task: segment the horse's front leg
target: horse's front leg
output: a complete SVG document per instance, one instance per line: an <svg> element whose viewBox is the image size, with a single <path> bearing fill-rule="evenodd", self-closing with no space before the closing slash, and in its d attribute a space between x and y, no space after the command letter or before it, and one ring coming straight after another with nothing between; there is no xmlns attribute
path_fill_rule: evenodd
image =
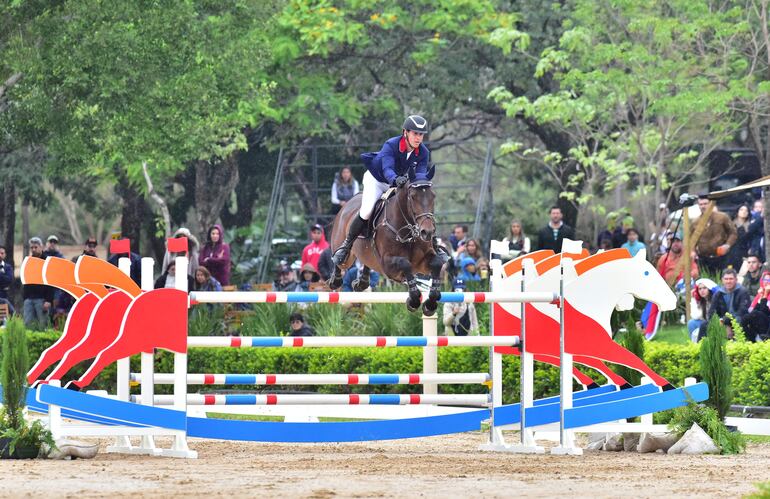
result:
<svg viewBox="0 0 770 499"><path fill-rule="evenodd" d="M358 276L352 283L353 291L357 292L361 292L366 290L370 285L370 268L364 265Z"/></svg>
<svg viewBox="0 0 770 499"><path fill-rule="evenodd" d="M388 274L395 275L401 275L408 288L409 297L406 302L407 307L410 311L414 311L420 306L421 300L421 294L418 288L416 279L412 271L412 267L410 261L406 258L398 256L387 258L387 265L390 271Z"/></svg>
<svg viewBox="0 0 770 499"><path fill-rule="evenodd" d="M438 307L438 301L441 296L440 288L441 284L441 271L443 267L444 261L439 255L435 255L431 260L429 265L431 270L431 278L432 278L430 290L427 301L423 305L423 311L426 316L432 316L436 311Z"/></svg>

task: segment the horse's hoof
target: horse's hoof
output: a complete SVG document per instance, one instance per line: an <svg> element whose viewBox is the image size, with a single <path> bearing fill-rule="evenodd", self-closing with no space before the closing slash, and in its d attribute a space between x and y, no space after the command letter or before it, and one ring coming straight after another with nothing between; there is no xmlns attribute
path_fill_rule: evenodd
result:
<svg viewBox="0 0 770 499"><path fill-rule="evenodd" d="M352 287L355 292L362 292L366 290L370 285L370 281L366 280L355 279L352 284Z"/></svg>
<svg viewBox="0 0 770 499"><path fill-rule="evenodd" d="M436 290L431 290L428 295L428 300L432 302L439 302L437 301L441 298L441 294L440 291Z"/></svg>
<svg viewBox="0 0 770 499"><path fill-rule="evenodd" d="M426 301L423 305L423 311L424 315L429 317L434 315L438 307L438 303L433 301Z"/></svg>
<svg viewBox="0 0 770 499"><path fill-rule="evenodd" d="M420 306L420 302L419 299L415 300L411 298L410 298L406 300L406 305L409 311L412 312L416 311Z"/></svg>

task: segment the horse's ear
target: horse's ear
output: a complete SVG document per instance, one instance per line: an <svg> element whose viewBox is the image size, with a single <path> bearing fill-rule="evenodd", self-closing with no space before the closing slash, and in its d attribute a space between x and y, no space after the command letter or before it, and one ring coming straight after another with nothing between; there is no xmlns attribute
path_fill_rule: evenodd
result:
<svg viewBox="0 0 770 499"><path fill-rule="evenodd" d="M639 259L646 260L647 258L647 253L646 248L642 248L644 249L640 249L634 257L637 258L641 258Z"/></svg>

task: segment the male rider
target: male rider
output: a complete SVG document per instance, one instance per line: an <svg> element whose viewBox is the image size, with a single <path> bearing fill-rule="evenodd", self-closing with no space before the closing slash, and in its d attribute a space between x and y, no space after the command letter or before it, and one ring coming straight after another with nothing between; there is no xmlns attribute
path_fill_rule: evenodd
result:
<svg viewBox="0 0 770 499"><path fill-rule="evenodd" d="M429 129L427 120L419 115L409 115L404 122L401 135L388 139L378 153L365 153L360 156L368 171L363 175L361 207L358 214L350 224L346 238L331 258L337 267L347 260L352 246L357 236L361 233L372 214L377 201L387 189L393 186L400 188L410 181L410 175L414 181L429 180L433 176L429 172L429 150L422 142ZM434 236L433 247L444 262L449 260L445 250L438 245Z"/></svg>

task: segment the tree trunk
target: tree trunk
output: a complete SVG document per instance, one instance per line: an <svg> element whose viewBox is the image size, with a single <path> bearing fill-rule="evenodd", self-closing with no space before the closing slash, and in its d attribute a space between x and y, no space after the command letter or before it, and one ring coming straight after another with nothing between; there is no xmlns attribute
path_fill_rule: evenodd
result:
<svg viewBox="0 0 770 499"><path fill-rule="evenodd" d="M120 174L118 180L116 187L116 191L123 201L123 205L121 219L121 237L130 239L132 252L141 252L141 241L142 227L145 219L150 213L146 206L146 202L142 194L138 189L131 185L128 179L124 174Z"/></svg>
<svg viewBox="0 0 770 499"><path fill-rule="evenodd" d="M24 257L29 254L29 241L30 237L29 222L29 204L27 200L23 198L21 207L22 211L22 237L23 251L22 253Z"/></svg>
<svg viewBox="0 0 770 499"><path fill-rule="evenodd" d="M15 265L14 259L15 231L15 226L16 216L15 205L17 197L14 182L5 182L0 190L2 197L0 200L0 243L7 247L7 259L13 265Z"/></svg>
<svg viewBox="0 0 770 499"><path fill-rule="evenodd" d="M195 206L202 235L206 233L210 227L218 221L222 210L229 199L239 179L237 153L234 153L225 159L213 164L207 161L198 161L195 165Z"/></svg>

